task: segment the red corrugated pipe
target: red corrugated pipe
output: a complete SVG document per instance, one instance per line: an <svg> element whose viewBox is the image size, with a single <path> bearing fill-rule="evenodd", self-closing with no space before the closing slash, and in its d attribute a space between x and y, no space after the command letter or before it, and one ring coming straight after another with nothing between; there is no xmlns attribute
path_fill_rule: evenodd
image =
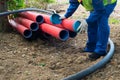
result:
<svg viewBox="0 0 120 80"><path fill-rule="evenodd" d="M44 22L44 20L43 16L42 16L38 14L32 14L35 12L26 11L28 12L22 12L18 14L22 17L24 17L31 20L39 23L40 24Z"/></svg>
<svg viewBox="0 0 120 80"><path fill-rule="evenodd" d="M67 40L69 38L69 34L68 30L63 29L49 24L45 23L44 23L39 26L40 30L41 30L46 33L50 34L50 35L59 39L63 41Z"/></svg>
<svg viewBox="0 0 120 80"><path fill-rule="evenodd" d="M73 31L72 31L69 29L66 30L68 30L69 34L69 37L72 38L76 37L77 36L77 32ZM62 26L62 24L50 24L52 25L60 28L67 29L66 28Z"/></svg>
<svg viewBox="0 0 120 80"><path fill-rule="evenodd" d="M79 32L77 30L81 23L80 21L71 19L63 19L61 25L65 28L69 30L75 32Z"/></svg>
<svg viewBox="0 0 120 80"><path fill-rule="evenodd" d="M14 19L16 20L15 21L23 25L33 31L37 31L39 28L39 27L38 23L35 22L31 20L25 18L19 17Z"/></svg>
<svg viewBox="0 0 120 80"><path fill-rule="evenodd" d="M9 20L10 25L15 29L26 38L31 38L32 36L32 31L29 30L29 29L22 25L18 23L13 20Z"/></svg>
<svg viewBox="0 0 120 80"><path fill-rule="evenodd" d="M29 19L33 20L33 18L35 18L37 16L42 16L44 20L45 23L52 24L60 24L62 20L58 18L60 18L61 17L57 14L51 14L51 15L39 13L38 12L26 11L28 12L23 12L19 14Z"/></svg>

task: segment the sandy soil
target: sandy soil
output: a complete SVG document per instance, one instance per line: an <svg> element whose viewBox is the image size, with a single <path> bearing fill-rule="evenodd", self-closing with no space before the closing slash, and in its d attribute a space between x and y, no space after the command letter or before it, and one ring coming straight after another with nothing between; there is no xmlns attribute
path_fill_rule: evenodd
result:
<svg viewBox="0 0 120 80"><path fill-rule="evenodd" d="M64 42L54 38L50 38L49 40L42 40L38 38L37 40L29 41L28 41L21 36L20 34L15 31L11 32L13 33L0 33L0 80L59 80L70 75L78 72L96 63L102 59L103 58L101 58L96 61L90 61L87 59L87 55L86 53L82 53L80 52L81 50L85 45L85 44L87 37L86 33L84 34L78 34L75 38L71 38L68 40ZM111 17L113 19L111 23L110 22L111 30L111 38L113 41L115 45L115 53L113 57L109 63L104 67L103 68L98 70L92 74L82 79L85 80L120 80L120 57L119 59L120 53L120 8L119 10L120 5L117 5L117 6ZM84 18L88 16L88 12L87 12L81 7L79 7L79 8L75 13L73 17L70 17L73 19ZM57 3L57 11L58 9L62 10L63 12L59 11L61 12L58 14L63 14L68 5L69 4L62 4L58 5ZM55 8L55 7L56 6L52 7Z"/></svg>

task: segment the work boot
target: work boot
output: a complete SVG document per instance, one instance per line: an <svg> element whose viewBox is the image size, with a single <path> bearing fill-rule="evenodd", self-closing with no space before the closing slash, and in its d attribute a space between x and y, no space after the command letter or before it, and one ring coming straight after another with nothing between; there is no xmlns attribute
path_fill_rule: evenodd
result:
<svg viewBox="0 0 120 80"><path fill-rule="evenodd" d="M90 54L89 53L89 58L91 61L95 61L96 60L102 56L106 56L107 55L106 51L103 55L102 53L101 55L95 52L94 52Z"/></svg>
<svg viewBox="0 0 120 80"><path fill-rule="evenodd" d="M89 55L89 59L92 61L94 61L101 57L102 56L96 53L93 53Z"/></svg>

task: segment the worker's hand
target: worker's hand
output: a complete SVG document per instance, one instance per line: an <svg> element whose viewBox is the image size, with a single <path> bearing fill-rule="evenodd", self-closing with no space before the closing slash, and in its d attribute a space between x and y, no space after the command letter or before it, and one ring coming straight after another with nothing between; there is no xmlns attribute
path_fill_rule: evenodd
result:
<svg viewBox="0 0 120 80"><path fill-rule="evenodd" d="M65 19L67 18L63 15L61 15L59 19Z"/></svg>
<svg viewBox="0 0 120 80"><path fill-rule="evenodd" d="M88 25L86 21L87 20L81 19L80 21L81 23L79 27L78 26L77 30L79 33L83 33L87 32Z"/></svg>

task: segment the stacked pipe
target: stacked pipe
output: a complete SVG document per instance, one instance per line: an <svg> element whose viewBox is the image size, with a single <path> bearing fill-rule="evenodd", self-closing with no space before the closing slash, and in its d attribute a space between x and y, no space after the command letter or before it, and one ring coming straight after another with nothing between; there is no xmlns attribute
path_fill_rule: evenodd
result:
<svg viewBox="0 0 120 80"><path fill-rule="evenodd" d="M48 36L52 36L63 41L67 41L66 40L70 38L68 37L74 38L77 34L78 30L77 32L77 29L80 25L80 21L76 21L71 19L63 19L65 20L58 19L61 17L57 14L55 14L49 15L40 13L29 11L25 11L27 12L22 12L18 14L21 15L13 20L10 20L9 22L13 28L14 28L26 38L31 38L33 35L33 33L38 32L43 33L39 35L40 34L36 34L33 36L37 35L41 36L45 35ZM27 33L26 31L27 29Z"/></svg>

